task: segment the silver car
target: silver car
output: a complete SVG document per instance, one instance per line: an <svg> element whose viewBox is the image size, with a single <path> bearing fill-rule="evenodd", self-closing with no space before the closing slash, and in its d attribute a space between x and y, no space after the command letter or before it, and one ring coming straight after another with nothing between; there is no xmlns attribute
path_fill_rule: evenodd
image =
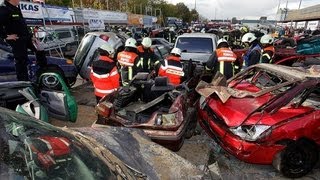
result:
<svg viewBox="0 0 320 180"><path fill-rule="evenodd" d="M108 44L112 46L116 51L116 53L122 51L124 48L124 43L122 39L116 34L112 32L90 32L85 35L80 44L76 52L74 59L74 63L76 66L81 77L85 79L89 79L90 75L90 70L89 68L93 60L97 58L98 54L97 50L100 46L104 44Z"/></svg>
<svg viewBox="0 0 320 180"><path fill-rule="evenodd" d="M215 50L217 45L217 41L218 37L214 34L204 33L185 33L185 34L178 36L178 37L175 43L175 48L180 48L182 52L181 56L183 61L184 60L188 60L193 59L191 60L201 63L206 63L210 56Z"/></svg>

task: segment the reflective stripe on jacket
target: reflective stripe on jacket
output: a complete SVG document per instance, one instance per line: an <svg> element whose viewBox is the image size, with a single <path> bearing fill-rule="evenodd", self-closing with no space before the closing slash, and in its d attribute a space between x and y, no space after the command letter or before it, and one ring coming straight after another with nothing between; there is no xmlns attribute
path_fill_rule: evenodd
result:
<svg viewBox="0 0 320 180"><path fill-rule="evenodd" d="M133 52L123 51L119 53L118 54L117 59L121 66L130 67L134 66L135 60L138 56L137 54Z"/></svg>
<svg viewBox="0 0 320 180"><path fill-rule="evenodd" d="M106 69L110 69L110 67L107 67L108 65L113 66L110 72L106 72L102 74L97 72L96 73L93 66L91 69L91 71L90 76L94 86L95 90L95 95L99 97L102 97L113 92L118 88L120 87L120 83L119 82L120 76L114 62L112 62L112 64L109 60L113 61L110 59L103 59L106 57L100 57L99 61L106 61L111 63L109 64L106 65Z"/></svg>
<svg viewBox="0 0 320 180"><path fill-rule="evenodd" d="M169 56L165 61L164 59L164 64L161 65L159 71L159 76L168 77L170 83L174 84L175 85L179 85L181 82L181 77L185 76L184 75L184 73L182 65L180 61L180 57L173 56Z"/></svg>
<svg viewBox="0 0 320 180"><path fill-rule="evenodd" d="M235 53L231 50L228 48L220 48L216 50L217 57L219 64L219 71L220 73L228 76L228 77L226 78L230 78L229 76L230 76L232 77L234 74L234 68L232 63L236 61L237 57Z"/></svg>
<svg viewBox="0 0 320 180"><path fill-rule="evenodd" d="M138 57L138 56L136 53L127 51L123 51L118 54L117 59L121 66L120 72L121 70L121 76L123 84L126 83L128 83L128 81L132 80L133 77L136 72L135 71L133 68L136 62L135 62Z"/></svg>
<svg viewBox="0 0 320 180"><path fill-rule="evenodd" d="M269 46L265 48L262 50L261 60L260 58L260 63L272 63L273 58L275 54L275 50L274 46ZM272 55L270 56L271 55L267 52L272 52Z"/></svg>

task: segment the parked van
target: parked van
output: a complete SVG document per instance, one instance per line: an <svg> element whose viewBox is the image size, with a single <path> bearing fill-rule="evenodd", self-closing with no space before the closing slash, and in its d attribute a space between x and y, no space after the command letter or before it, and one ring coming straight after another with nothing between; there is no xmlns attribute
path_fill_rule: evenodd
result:
<svg viewBox="0 0 320 180"><path fill-rule="evenodd" d="M49 28L45 29L41 29L37 32L36 36L39 40L38 47L39 48L43 50L48 50L57 49L61 48L64 53L64 54L68 52L72 51L72 49L76 49L76 47L75 47L78 43L78 37L75 30L71 27L66 27L64 28L54 28L56 29ZM74 55L75 51L73 54Z"/></svg>

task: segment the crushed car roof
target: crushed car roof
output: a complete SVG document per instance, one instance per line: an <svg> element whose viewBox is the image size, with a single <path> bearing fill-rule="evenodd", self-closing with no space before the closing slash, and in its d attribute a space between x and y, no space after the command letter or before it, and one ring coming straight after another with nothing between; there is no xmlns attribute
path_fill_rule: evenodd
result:
<svg viewBox="0 0 320 180"><path fill-rule="evenodd" d="M291 79L302 80L306 78L320 78L320 65L314 65L309 68L297 67L292 67L280 65L269 64L263 63L258 64L251 67L253 68L255 67L259 68L264 69L282 77L286 77Z"/></svg>

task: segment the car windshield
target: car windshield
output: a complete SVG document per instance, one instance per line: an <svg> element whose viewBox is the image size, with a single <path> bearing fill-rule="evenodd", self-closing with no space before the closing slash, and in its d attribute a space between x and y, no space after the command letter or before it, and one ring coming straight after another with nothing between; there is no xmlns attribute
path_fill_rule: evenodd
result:
<svg viewBox="0 0 320 180"><path fill-rule="evenodd" d="M290 88L291 88L294 83L295 82L290 82L286 79L270 72L263 70L264 69L255 68L247 71L241 76L240 76L229 83L229 87L232 87L236 89L250 91L250 92L254 92L256 93L266 89L269 89L272 94L278 94L284 92Z"/></svg>
<svg viewBox="0 0 320 180"><path fill-rule="evenodd" d="M95 39L95 36L90 34L87 34L82 40L76 53L74 58L75 64L77 67L81 67L83 63L85 58L89 51L91 46Z"/></svg>
<svg viewBox="0 0 320 180"><path fill-rule="evenodd" d="M213 51L213 44L212 39L208 38L190 37L182 37L178 38L178 43L177 41L176 47L181 49L182 52L193 53L212 53Z"/></svg>
<svg viewBox="0 0 320 180"><path fill-rule="evenodd" d="M74 136L50 125L33 120L29 117L15 113L1 108L0 119L0 178L9 179L83 179L87 180L102 179L116 179L116 177L104 162L100 159L82 143L75 138Z"/></svg>

